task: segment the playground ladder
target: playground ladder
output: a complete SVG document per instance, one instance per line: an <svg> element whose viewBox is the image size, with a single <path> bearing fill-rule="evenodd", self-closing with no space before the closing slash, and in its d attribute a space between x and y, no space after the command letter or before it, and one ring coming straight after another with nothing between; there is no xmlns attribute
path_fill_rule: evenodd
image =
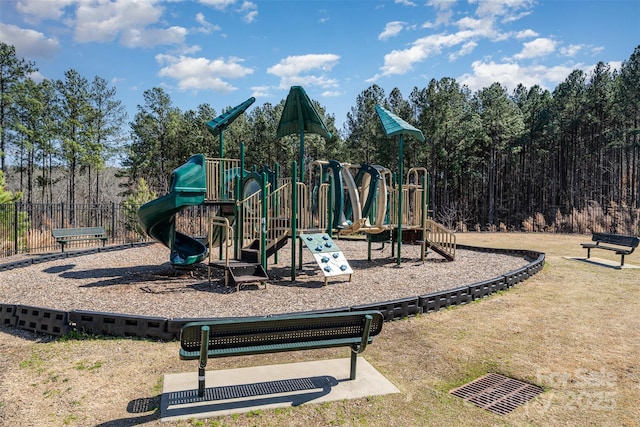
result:
<svg viewBox="0 0 640 427"><path fill-rule="evenodd" d="M231 227L227 218L214 216L210 219L209 236L208 240L210 245L209 252L208 274L209 282L211 282L211 272L212 268L221 269L225 270L225 287L233 283L238 291L241 286L246 284L261 283L266 287L266 283L269 279L268 275L260 263L249 263L230 259L229 250L233 244L233 227ZM213 246L220 246L220 260L212 260Z"/></svg>

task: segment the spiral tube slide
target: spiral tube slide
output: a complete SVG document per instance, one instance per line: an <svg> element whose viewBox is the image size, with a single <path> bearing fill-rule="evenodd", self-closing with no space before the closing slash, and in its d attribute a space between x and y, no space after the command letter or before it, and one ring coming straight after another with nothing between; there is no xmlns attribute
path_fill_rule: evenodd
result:
<svg viewBox="0 0 640 427"><path fill-rule="evenodd" d="M175 215L186 207L204 203L206 192L206 176L205 157L201 154L195 154L186 163L173 171L171 176L169 193L155 200L149 202L141 206L138 211L138 221L146 234L170 249L170 261L172 265L186 266L202 261L207 253L207 247L197 239L175 231Z"/></svg>

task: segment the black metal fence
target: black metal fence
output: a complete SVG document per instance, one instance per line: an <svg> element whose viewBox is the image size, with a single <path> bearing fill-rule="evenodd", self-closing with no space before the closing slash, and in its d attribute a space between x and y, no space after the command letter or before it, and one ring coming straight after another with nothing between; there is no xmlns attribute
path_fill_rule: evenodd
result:
<svg viewBox="0 0 640 427"><path fill-rule="evenodd" d="M107 233L109 244L122 244L147 241L149 239L142 231L137 223L137 206L116 203L104 204L79 204L71 205L63 203L53 204L32 204L17 203L13 204L0 204L0 258L19 254L52 252L61 249L50 232L55 228L103 227ZM188 207L178 214L176 220L176 228L186 234L196 236L205 236L207 232L207 219L213 209L209 205ZM97 242L85 241L66 245L66 248L92 246Z"/></svg>
<svg viewBox="0 0 640 427"><path fill-rule="evenodd" d="M13 204L0 204L0 258L20 254L53 252L60 249L51 234L52 229L102 226L107 232L110 244L123 244L146 241L150 239L142 232L137 222L137 207L121 203L93 204L36 204L17 203ZM513 231L569 233L589 234L595 232L607 232L640 236L640 210L612 204L604 207L594 204L583 210L568 209L566 213L558 209L544 213L536 212L523 217L517 224L479 225L467 220L461 221L453 216L435 218L451 229L460 232L471 231ZM176 216L176 228L183 233L193 236L206 236L208 219L217 207L206 205L187 207ZM97 244L91 241L74 243L75 247L84 247Z"/></svg>

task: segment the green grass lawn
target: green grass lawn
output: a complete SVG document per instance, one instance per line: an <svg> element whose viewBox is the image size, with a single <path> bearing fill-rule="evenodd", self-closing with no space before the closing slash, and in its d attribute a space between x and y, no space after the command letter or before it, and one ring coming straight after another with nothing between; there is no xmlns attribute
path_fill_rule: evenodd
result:
<svg viewBox="0 0 640 427"><path fill-rule="evenodd" d="M489 247L531 249L546 252L546 264L542 271L511 289L470 304L385 324L382 333L367 350L363 356L400 390L399 394L282 409L260 411L210 420L193 420L176 423L160 423L157 412L129 413L126 405L134 399L149 398L157 402L163 373L188 372L195 367L178 360L178 344L125 339L91 340L68 340L39 343L0 330L0 424L12 425L145 426L329 426L334 425L357 426L531 426L640 426L640 269L614 269L565 258L586 256L579 243L589 241L589 236L539 234L469 233L457 235L458 243ZM492 371L541 386L546 392L508 415L496 415L450 395L449 390ZM215 360L210 369L281 363L346 356L343 348ZM625 259L627 265L640 265L640 250ZM595 250L591 256L620 260L615 255ZM460 285L452 278L452 287Z"/></svg>

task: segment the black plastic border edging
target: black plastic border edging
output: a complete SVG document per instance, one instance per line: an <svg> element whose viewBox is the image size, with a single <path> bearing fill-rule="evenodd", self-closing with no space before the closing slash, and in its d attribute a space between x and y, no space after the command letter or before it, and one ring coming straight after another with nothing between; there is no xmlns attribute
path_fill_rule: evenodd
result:
<svg viewBox="0 0 640 427"><path fill-rule="evenodd" d="M70 312L36 307L0 303L0 326L16 327L34 332L60 336L64 335L73 330L81 331L95 335L102 335L149 338L167 341L179 339L180 330L184 324L193 321L211 320L207 318L169 318L76 310ZM522 268L508 272L495 278L425 295L347 307L331 308L293 313L285 313L271 315L301 314L348 311L377 310L381 311L386 322L426 313L434 312L447 307L462 305L488 296L496 292L505 290L525 280L542 269L545 262L545 254L537 251L513 249L497 249L477 247L465 245L456 245L461 249L523 256L531 261ZM0 265L0 271L27 266L32 264L103 251L111 251L149 244L152 242L142 242L88 250L45 255L37 258L21 260L13 263Z"/></svg>
<svg viewBox="0 0 640 427"><path fill-rule="evenodd" d="M88 249L64 252L58 252L41 255L31 258L26 258L8 263L0 264L0 271L4 271L50 261L67 258L102 252L110 252L112 251L150 245L155 242L134 242L120 245L113 245L102 247L96 247Z"/></svg>
<svg viewBox="0 0 640 427"><path fill-rule="evenodd" d="M167 332L167 318L147 316L135 316L124 314L107 313L82 310L72 310L69 314L69 322L76 330L98 335L104 335L147 338L151 338L163 340L173 340L174 334Z"/></svg>

